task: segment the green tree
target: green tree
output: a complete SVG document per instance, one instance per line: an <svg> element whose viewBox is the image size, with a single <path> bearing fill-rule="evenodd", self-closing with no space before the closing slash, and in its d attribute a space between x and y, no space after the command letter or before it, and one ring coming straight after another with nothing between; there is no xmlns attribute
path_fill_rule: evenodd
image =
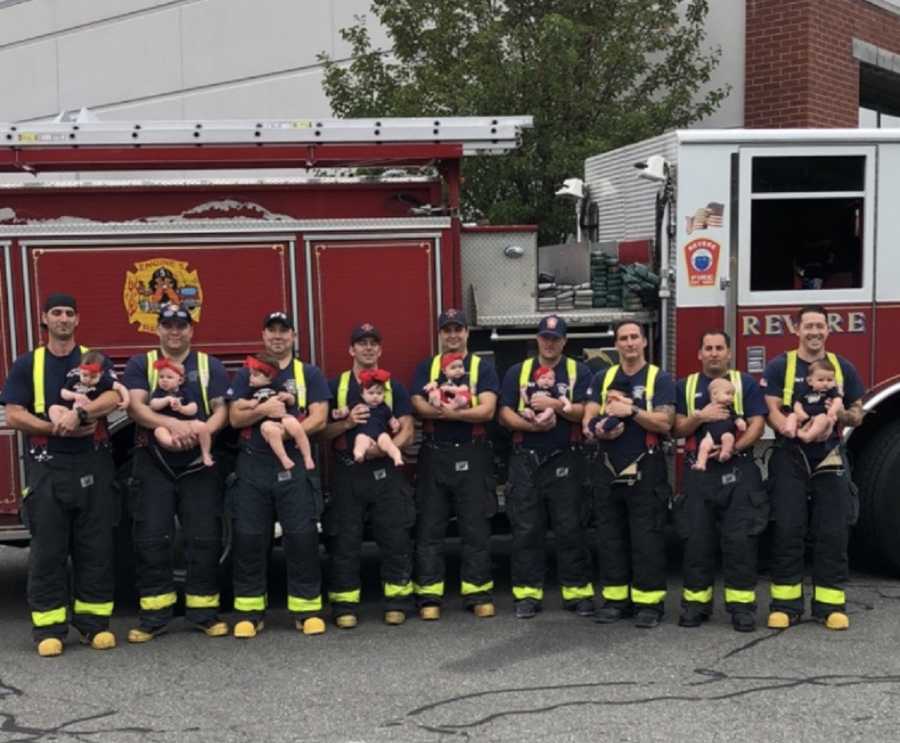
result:
<svg viewBox="0 0 900 743"><path fill-rule="evenodd" d="M580 174L586 157L678 127L684 127L715 111L729 90L721 88L698 94L718 62L719 50L706 48L704 25L709 0L372 0L371 11L387 31L393 49L374 49L362 16L340 33L352 47L352 60L344 66L320 54L325 67L324 87L337 117L506 115L534 115L535 127L525 134L522 150L512 156L467 158L464 162L464 217L484 215L493 223L534 223L539 225L542 243L557 242L572 230L572 210L553 196L564 178Z"/></svg>

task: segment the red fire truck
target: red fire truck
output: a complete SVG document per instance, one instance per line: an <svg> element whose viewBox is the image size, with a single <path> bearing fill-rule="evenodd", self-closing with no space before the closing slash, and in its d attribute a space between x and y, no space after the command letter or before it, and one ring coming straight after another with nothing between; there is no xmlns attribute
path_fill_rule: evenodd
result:
<svg viewBox="0 0 900 743"><path fill-rule="evenodd" d="M0 385L15 357L41 341L38 307L46 293L66 290L78 295L81 313L80 342L107 351L118 363L154 344L155 307L174 298L190 307L196 321L195 344L236 367L245 354L258 349L261 316L269 309L286 308L298 319L300 353L332 376L346 366L348 331L361 320L374 321L385 335L384 365L405 380L418 360L435 350L435 318L442 308L464 305L473 324L473 347L496 356L499 368L521 357L540 316L554 306L569 321L571 344L591 355L609 355L612 324L627 318L649 325L655 358L680 376L696 368L697 335L706 327L724 327L733 333L736 362L753 373L791 344L792 312L808 301L828 305L833 334L828 345L854 360L870 387L867 422L848 436L863 504L861 529L867 544L900 571L900 513L888 483L900 476L900 424L891 419L900 405L900 363L891 343L876 343L900 312L900 263L891 252L900 235L900 211L885 206L900 185L900 133L883 131L679 131L586 160L584 186L561 191L577 201L579 241L559 246L538 246L534 226L469 226L460 220L460 159L472 154L502 154L514 149L530 117L296 121L98 122L85 118L27 127L0 124L0 172L11 174L0 190ZM560 298L573 287L590 286L592 257L601 254L623 263L646 262L661 278L657 308L573 307ZM0 431L0 533L5 541L27 539L18 517L22 441L9 429ZM541 287L551 282L570 288L548 301ZM117 443L124 456L129 434L124 429Z"/></svg>
<svg viewBox="0 0 900 743"><path fill-rule="evenodd" d="M900 474L900 353L891 340L900 313L900 212L894 205L900 189L900 131L892 130L697 130L673 132L586 160L581 224L591 242L610 250L642 242L649 245L662 279L659 319L660 359L680 377L696 369L699 337L703 329L725 328L733 338L735 364L758 377L769 359L795 345L794 312L804 304L822 304L829 310L829 348L853 360L869 390L864 402L868 414L859 429L847 431L847 444L862 502L858 540L892 570L900 570L900 494L895 490Z"/></svg>

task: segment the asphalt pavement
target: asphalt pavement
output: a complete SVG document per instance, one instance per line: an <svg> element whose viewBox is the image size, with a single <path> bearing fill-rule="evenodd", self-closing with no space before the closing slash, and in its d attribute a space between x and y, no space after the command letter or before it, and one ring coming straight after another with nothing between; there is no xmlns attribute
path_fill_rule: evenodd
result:
<svg viewBox="0 0 900 743"><path fill-rule="evenodd" d="M450 598L440 622L412 619L398 628L381 624L375 554L365 557L364 605L359 628L307 638L296 632L284 608L271 609L265 630L256 640L210 639L176 621L171 632L143 646L129 646L123 639L136 617L134 606L118 606L112 625L123 643L115 650L101 652L79 645L73 632L60 659L39 659L31 645L25 595L27 549L0 548L0 741L211 741L324 741L340 743L479 741L886 741L900 738L900 579L854 572L848 591L851 629L832 633L810 620L783 632L762 628L750 635L733 632L721 607L702 629L677 627L678 571L672 572L665 624L655 630L640 630L627 623L604 627L559 609L558 590L548 587L544 612L529 622L513 618L507 580L499 580L497 618L482 620L460 610L458 598ZM273 607L284 606L283 565L276 557L270 598ZM508 540L494 540L497 575L508 576Z"/></svg>

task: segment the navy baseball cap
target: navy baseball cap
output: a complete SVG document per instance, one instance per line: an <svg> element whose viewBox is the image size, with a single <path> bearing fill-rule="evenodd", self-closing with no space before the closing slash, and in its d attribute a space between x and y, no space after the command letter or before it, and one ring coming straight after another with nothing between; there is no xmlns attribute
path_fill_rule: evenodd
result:
<svg viewBox="0 0 900 743"><path fill-rule="evenodd" d="M263 326L264 329L273 324L278 323L291 330L294 329L293 321L284 311L273 311L266 315L264 319Z"/></svg>
<svg viewBox="0 0 900 743"><path fill-rule="evenodd" d="M350 341L352 345L366 338L372 338L380 343L382 340L382 336L376 327L370 323L363 323L352 330Z"/></svg>
<svg viewBox="0 0 900 743"><path fill-rule="evenodd" d="M187 309L180 305L172 304L166 304L159 308L158 320L160 323L167 322L185 322L192 325L193 320Z"/></svg>
<svg viewBox="0 0 900 743"><path fill-rule="evenodd" d="M50 311L53 307L67 307L77 312L77 304L75 298L71 295L63 293L53 293L46 298L43 307L43 311L46 312Z"/></svg>
<svg viewBox="0 0 900 743"><path fill-rule="evenodd" d="M537 334L550 337L561 338L567 336L567 325L564 319L557 315L549 315L541 320L539 324Z"/></svg>
<svg viewBox="0 0 900 743"><path fill-rule="evenodd" d="M456 324L467 328L467 323L465 313L460 310L452 308L449 308L440 314L438 321L438 329L441 329L450 324Z"/></svg>

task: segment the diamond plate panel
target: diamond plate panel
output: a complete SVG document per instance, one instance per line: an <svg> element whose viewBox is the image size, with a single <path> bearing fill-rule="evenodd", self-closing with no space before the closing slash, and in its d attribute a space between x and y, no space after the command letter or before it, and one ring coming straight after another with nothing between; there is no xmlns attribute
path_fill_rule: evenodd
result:
<svg viewBox="0 0 900 743"><path fill-rule="evenodd" d="M480 324L480 317L513 316L532 315L536 310L535 295L537 284L538 261L537 256L537 233L533 231L481 231L477 229L463 231L461 238L461 266L463 295L465 299L465 309L470 322ZM509 257L504 252L508 246L516 246L522 249L521 257Z"/></svg>

